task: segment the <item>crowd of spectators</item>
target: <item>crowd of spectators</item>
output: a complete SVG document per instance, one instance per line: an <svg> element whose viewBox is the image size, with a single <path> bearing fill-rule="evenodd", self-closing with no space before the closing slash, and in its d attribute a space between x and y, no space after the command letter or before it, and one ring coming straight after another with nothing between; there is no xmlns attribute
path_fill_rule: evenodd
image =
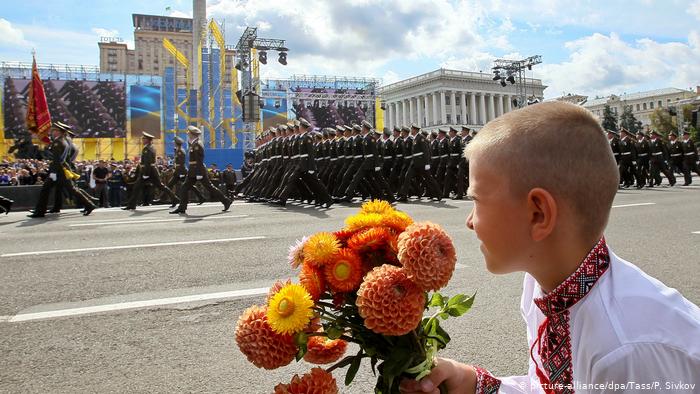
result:
<svg viewBox="0 0 700 394"><path fill-rule="evenodd" d="M94 197L100 200L100 207L117 207L125 204L137 175L138 160L88 160L84 161L76 161L74 171L81 176L75 182L77 186L87 191ZM48 176L49 161L36 159L17 159L13 161L3 160L0 164L0 192L2 186L41 185ZM226 193L230 193L230 178L223 175L224 169L217 168L216 164L212 164L208 169L212 183ZM156 163L161 175L161 180L167 184L174 172L172 160L168 158L158 157ZM141 200L147 205L159 199L155 188L147 187ZM243 173L243 178L248 173Z"/></svg>

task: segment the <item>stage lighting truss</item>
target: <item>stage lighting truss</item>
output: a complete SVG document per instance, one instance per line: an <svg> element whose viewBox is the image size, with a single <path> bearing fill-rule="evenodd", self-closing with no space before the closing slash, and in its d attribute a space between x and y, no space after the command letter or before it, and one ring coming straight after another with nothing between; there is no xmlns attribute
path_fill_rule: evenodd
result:
<svg viewBox="0 0 700 394"><path fill-rule="evenodd" d="M532 70L532 66L542 63L542 56L536 55L520 60L496 59L492 68L494 74L493 81L500 81L501 87L506 87L508 81L512 85L516 85L517 99L513 101L519 108L535 102L527 99L527 82L525 76L525 70ZM507 75L504 78L503 74Z"/></svg>

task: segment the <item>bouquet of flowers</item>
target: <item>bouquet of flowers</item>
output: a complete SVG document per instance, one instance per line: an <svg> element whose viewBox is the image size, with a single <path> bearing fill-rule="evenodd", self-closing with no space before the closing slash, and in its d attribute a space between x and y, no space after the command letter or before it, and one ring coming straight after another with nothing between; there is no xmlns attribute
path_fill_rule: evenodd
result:
<svg viewBox="0 0 700 394"><path fill-rule="evenodd" d="M375 393L397 393L401 377L421 379L431 371L438 350L445 348L451 337L440 325L440 320L460 316L470 309L475 297L461 294L448 298L437 291L448 284L456 265L456 253L451 239L440 226L429 222L416 223L406 214L395 209L385 201L374 200L363 204L359 213L345 219L345 228L336 232L322 232L306 237L290 248L289 259L292 266L299 269L298 283L277 281L270 289L265 306L251 306L239 318L236 329L236 341L242 353L258 368L275 369L303 359L309 363L321 365L333 364L325 369L317 367L300 377L296 374L288 384L277 384L274 393L338 393L338 387L331 371L347 367L344 383L350 386L363 360L368 360L377 379ZM345 356L349 343L355 344L352 354Z"/></svg>

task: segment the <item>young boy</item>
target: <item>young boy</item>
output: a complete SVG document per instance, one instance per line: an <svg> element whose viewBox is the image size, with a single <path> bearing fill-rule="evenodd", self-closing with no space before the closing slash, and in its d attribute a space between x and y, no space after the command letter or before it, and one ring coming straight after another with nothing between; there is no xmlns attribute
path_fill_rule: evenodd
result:
<svg viewBox="0 0 700 394"><path fill-rule="evenodd" d="M526 271L520 311L526 321L530 359L528 375L497 379L484 369L440 358L431 374L419 382L405 379L401 388L404 393L439 393L438 386L443 382L449 393L556 393L628 391L698 392L700 388L700 309L678 293L615 255L606 244L603 235L619 182L617 167L602 128L588 111L575 105L556 102L539 104L506 114L489 123L468 146L465 152L470 164L470 183L468 194L475 203L466 224L478 237L488 270L497 274Z"/></svg>

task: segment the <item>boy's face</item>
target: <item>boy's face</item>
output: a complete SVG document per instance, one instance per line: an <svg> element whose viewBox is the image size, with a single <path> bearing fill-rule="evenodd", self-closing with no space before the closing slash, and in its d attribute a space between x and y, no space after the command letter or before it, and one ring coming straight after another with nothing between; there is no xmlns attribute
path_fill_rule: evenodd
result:
<svg viewBox="0 0 700 394"><path fill-rule="evenodd" d="M470 158L469 174L470 184L467 194L473 201L473 208L466 220L467 227L475 232L480 242L480 249L484 257L487 268L491 273L502 274L522 270L526 262L522 257L527 253L530 240L526 204L526 198L519 199L512 195L508 183L509 179L486 161L480 161L477 153Z"/></svg>

